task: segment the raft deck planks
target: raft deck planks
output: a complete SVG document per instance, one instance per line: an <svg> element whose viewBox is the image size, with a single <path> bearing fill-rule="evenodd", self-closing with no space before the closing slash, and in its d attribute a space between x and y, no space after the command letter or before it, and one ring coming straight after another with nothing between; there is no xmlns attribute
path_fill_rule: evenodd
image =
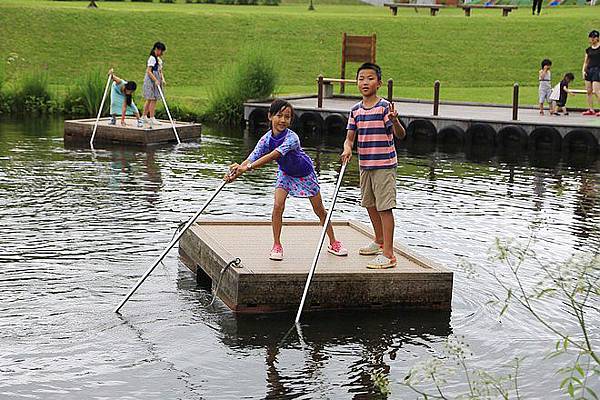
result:
<svg viewBox="0 0 600 400"><path fill-rule="evenodd" d="M108 125L110 118L101 118L99 122L94 141L94 145L109 144L121 144L139 146L147 146L170 143L177 143L170 121L161 120L161 126L156 126L152 129L144 128L137 128L135 119L129 118L126 120L127 126L123 127L117 118L117 125ZM65 121L64 126L64 141L68 144L89 144L95 122L95 119L69 120ZM201 124L189 123L175 121L176 128L181 141L189 141L201 137Z"/></svg>
<svg viewBox="0 0 600 400"><path fill-rule="evenodd" d="M182 236L179 248L182 260L201 279L210 278L214 289L221 270L228 262L238 257L242 260L241 268L230 267L224 272L217 295L234 311L242 313L254 313L295 310L299 304L321 229L317 222L295 221L285 221L282 234L285 258L282 262L268 260L268 256L272 243L271 225L269 221L203 221L195 224ZM390 308L449 310L451 306L453 275L451 271L400 246L394 246L399 261L396 268L381 270L366 269L366 262L374 256L360 256L357 250L373 239L372 235L365 226L352 222L333 222L336 235L350 251L348 257L338 257L328 253L324 244L306 303L308 309L363 308Z"/></svg>

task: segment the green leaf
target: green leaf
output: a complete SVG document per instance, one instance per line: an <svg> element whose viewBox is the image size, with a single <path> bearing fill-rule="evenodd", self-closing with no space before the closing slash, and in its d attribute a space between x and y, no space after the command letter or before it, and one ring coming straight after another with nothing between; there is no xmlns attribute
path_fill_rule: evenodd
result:
<svg viewBox="0 0 600 400"><path fill-rule="evenodd" d="M579 373L581 377L585 377L585 373L583 369L579 364L575 364L575 370Z"/></svg>
<svg viewBox="0 0 600 400"><path fill-rule="evenodd" d="M595 392L591 388L587 387L585 387L585 391L586 389L590 395L595 399L598 400L598 397Z"/></svg>
<svg viewBox="0 0 600 400"><path fill-rule="evenodd" d="M574 387L572 383L569 383L568 388L568 392L571 397L574 397Z"/></svg>

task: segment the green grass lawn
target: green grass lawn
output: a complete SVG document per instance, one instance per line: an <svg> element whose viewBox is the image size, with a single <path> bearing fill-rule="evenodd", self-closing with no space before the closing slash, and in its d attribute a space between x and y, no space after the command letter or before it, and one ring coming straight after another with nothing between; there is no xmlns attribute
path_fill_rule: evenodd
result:
<svg viewBox="0 0 600 400"><path fill-rule="evenodd" d="M114 2L99 2L99 10L86 9L87 2L67 2L32 0L1 0L0 5L0 57L4 60L17 53L19 60L6 65L5 72L10 81L29 70L42 68L48 71L54 90L61 93L78 76L89 69L114 67L119 75L131 80L142 81L146 59L153 41L160 40L166 43L165 72L170 96L196 108L204 105L211 88L240 54L249 49L260 49L276 59L281 78L279 93L316 93L315 77L319 74L339 76L342 32L357 34L378 33L377 60L384 70L384 79L393 78L395 82L395 96L431 98L433 81L439 79L442 83L442 99L504 103L511 102L513 82L521 83L522 104L534 104L537 100L537 72L541 60L547 57L553 60L554 82L567 70L576 74L575 88L583 87L580 71L589 30L600 27L600 7L564 7L544 10L541 17L531 16L528 8L519 9L504 19L499 10L475 10L469 19L458 9L444 9L435 17L410 9L402 10L393 18L387 9L358 4L354 1L333 0L336 4L323 4L315 0L316 11L307 12L307 2L288 2L276 7ZM583 95L570 99L570 105L584 106Z"/></svg>

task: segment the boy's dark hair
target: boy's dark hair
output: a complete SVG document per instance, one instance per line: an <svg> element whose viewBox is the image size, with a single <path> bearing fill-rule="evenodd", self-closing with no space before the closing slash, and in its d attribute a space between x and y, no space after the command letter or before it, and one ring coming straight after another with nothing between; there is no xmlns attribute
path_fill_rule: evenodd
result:
<svg viewBox="0 0 600 400"><path fill-rule="evenodd" d="M552 65L552 61L549 59L545 59L541 61L541 66L542 70L545 66L550 66Z"/></svg>
<svg viewBox="0 0 600 400"><path fill-rule="evenodd" d="M564 79L567 79L569 82L574 81L575 77L573 73L569 72L564 75Z"/></svg>
<svg viewBox="0 0 600 400"><path fill-rule="evenodd" d="M591 38L599 38L600 36L600 32L597 30L593 30L589 33L588 37Z"/></svg>
<svg viewBox="0 0 600 400"><path fill-rule="evenodd" d="M136 82L132 81L128 81L125 85L125 89L133 92L134 91L137 89L137 85ZM126 94L126 102L129 107L132 103L132 94Z"/></svg>
<svg viewBox="0 0 600 400"><path fill-rule="evenodd" d="M294 109L292 105L287 101L282 99L275 99L270 105L268 113L272 116L273 116L287 108L289 108L291 112L292 122L294 118ZM271 125L269 129L272 129Z"/></svg>
<svg viewBox="0 0 600 400"><path fill-rule="evenodd" d="M360 72L360 71L365 70L371 70L375 71L377 77L380 82L382 77L381 69L377 64L366 62L361 65L358 69L356 75L357 79Z"/></svg>

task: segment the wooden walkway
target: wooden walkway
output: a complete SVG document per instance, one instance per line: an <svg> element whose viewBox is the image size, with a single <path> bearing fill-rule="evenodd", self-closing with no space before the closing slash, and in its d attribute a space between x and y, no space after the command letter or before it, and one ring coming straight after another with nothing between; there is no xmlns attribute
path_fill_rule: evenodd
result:
<svg viewBox="0 0 600 400"><path fill-rule="evenodd" d="M137 128L135 118L126 118L126 126L121 126L118 117L116 125L109 125L110 118L101 118L98 125L94 142L94 145L113 144L119 144L139 146L150 146L177 142L170 121L160 120L160 125L156 126L152 129L146 128ZM66 144L89 144L95 122L95 118L91 119L69 120L64 122L64 140ZM201 125L198 124L175 121L176 128L181 141L187 141L200 138L201 134Z"/></svg>
<svg viewBox="0 0 600 400"><path fill-rule="evenodd" d="M529 143L537 148L537 143L547 144L555 149L570 148L572 142L577 142L579 147L594 152L599 148L600 136L600 117L583 116L578 112L572 112L567 116L550 116L548 112L543 116L539 115L539 110L533 107L519 107L517 120L513 120L512 107L508 106L444 102L439 104L438 115L434 115L433 102L404 99L394 101L402 123L407 128L408 138L423 137L433 140L447 139L466 143L471 140L481 140L485 144L496 145L510 141L525 146ZM295 109L297 118L294 128L302 132L308 130L334 134L344 134L348 114L351 109L360 99L355 97L337 96L323 99L323 106L318 108L316 95L288 98ZM270 101L245 102L245 117L251 130L255 127L262 129Z"/></svg>
<svg viewBox="0 0 600 400"><path fill-rule="evenodd" d="M548 112L543 116L539 115L539 109L527 108L519 108L518 121L512 121L512 107L441 103L439 107L439 119L461 120L498 123L527 123L539 125L546 125L572 127L579 127L600 128L600 117L583 116L578 112L574 112L567 116L550 116ZM433 104L426 102L393 101L401 117L433 118ZM326 98L323 102L323 110L330 110L343 113L347 115L352 107L360 99ZM299 98L290 101L295 109L317 111L316 98Z"/></svg>
<svg viewBox="0 0 600 400"><path fill-rule="evenodd" d="M282 262L269 260L268 255L272 245L271 225L269 221L202 221L190 228L181 239L179 249L183 262L203 280L210 280L214 289L218 281L221 270L230 261L240 257L242 266L228 268L223 275L217 295L234 311L245 313L256 313L297 309L321 230L317 222L295 221L285 221L282 236L285 258ZM450 309L452 294L453 273L443 267L418 255L399 245L394 246L399 261L396 268L384 270L371 270L366 268L366 263L373 256L359 256L358 249L373 240L371 234L366 227L353 222L333 222L336 235L350 251L348 257L337 257L327 252L325 243L307 300L308 309L395 307L422 309Z"/></svg>

